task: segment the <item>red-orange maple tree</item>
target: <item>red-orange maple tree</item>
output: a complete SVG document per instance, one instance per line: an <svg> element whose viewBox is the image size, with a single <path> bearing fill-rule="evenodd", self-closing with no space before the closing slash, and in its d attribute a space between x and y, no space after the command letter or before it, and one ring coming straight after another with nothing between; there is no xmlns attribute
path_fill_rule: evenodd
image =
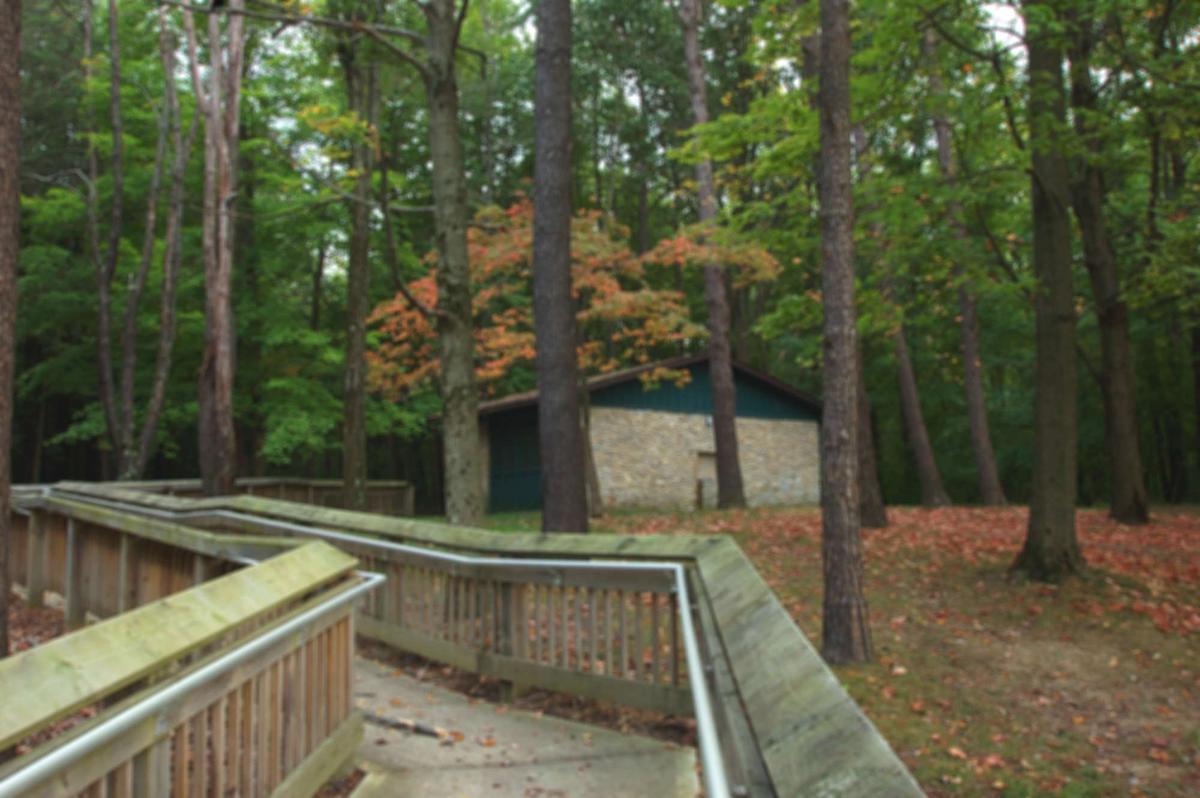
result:
<svg viewBox="0 0 1200 798"><path fill-rule="evenodd" d="M594 210L578 213L572 221L572 274L579 335L577 350L581 370L588 374L603 373L678 353L681 348L705 339L706 329L692 321L682 292L655 287L650 277L656 263L677 263L664 256L656 260L637 257L614 236L610 221ZM487 208L479 212L469 232L476 350L476 380L483 394L494 396L532 387L535 352L532 313L532 203L525 197L508 209ZM435 275L434 270L407 285L409 293L423 309L401 294L378 305L370 316L374 345L369 355L371 389L396 399L431 382L438 372L434 327L428 314L436 312L437 298ZM694 254L694 245L680 244L680 253Z"/></svg>

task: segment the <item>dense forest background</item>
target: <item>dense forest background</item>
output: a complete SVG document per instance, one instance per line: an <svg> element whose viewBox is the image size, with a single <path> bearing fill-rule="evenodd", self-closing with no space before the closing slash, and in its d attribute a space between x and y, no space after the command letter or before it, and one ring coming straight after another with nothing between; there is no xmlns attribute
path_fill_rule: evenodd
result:
<svg viewBox="0 0 1200 798"><path fill-rule="evenodd" d="M413 479L428 511L439 507L438 400L422 308L431 301L434 234L426 88L383 42L354 29L249 19L246 25L234 223L235 412L240 474L340 476L352 227L366 219L369 308L368 475ZM576 273L591 277L580 298L584 361L592 371L704 349L704 287L694 164L705 155L714 160L735 357L819 394L821 315L816 177L818 126L811 93L816 4L775 1L710 3L700 32L712 122L694 129L679 16L672 3L577 0L574 4L572 193ZM944 491L956 504L982 500L964 376L964 314L976 313L980 375L999 479L1009 501L1029 499L1033 442L1034 320L1026 60L1021 9L971 0L898 3L864 0L855 5L852 73L859 326L883 493L890 504L930 500L919 426L924 426ZM106 335L116 356L112 380L128 361L135 428L154 389L163 316L159 298L170 271L173 158L180 154L179 239L174 345L145 477L197 475L197 385L205 339L201 215L204 151L180 14L124 3L112 32L105 3L25 0L22 37L22 231L13 482L116 478L119 464L100 397L97 337ZM1079 500L1103 504L1110 493L1101 327L1118 315L1127 320L1137 436L1150 499L1177 502L1200 498L1200 6L1181 0L1103 0L1069 7L1068 121L1058 132L1078 187L1095 178L1118 286L1100 306L1082 235L1072 234L1079 383ZM533 164L534 32L530 6L517 0L478 0L468 6L457 63L475 286L480 391L488 398L534 387L528 256ZM425 24L412 3L328 0L313 4L249 2L263 13L314 11L326 17L420 31ZM98 329L101 291L111 304L111 329ZM96 278L111 263L110 287Z"/></svg>

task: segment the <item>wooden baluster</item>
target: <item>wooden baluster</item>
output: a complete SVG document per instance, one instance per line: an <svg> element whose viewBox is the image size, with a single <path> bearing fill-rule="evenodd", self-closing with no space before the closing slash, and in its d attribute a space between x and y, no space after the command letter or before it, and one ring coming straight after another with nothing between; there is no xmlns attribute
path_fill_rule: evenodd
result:
<svg viewBox="0 0 1200 798"><path fill-rule="evenodd" d="M82 626L85 619L83 598L83 583L80 534L75 519L67 517L66 549L66 571L64 585L65 597L65 625L68 630L76 629Z"/></svg>
<svg viewBox="0 0 1200 798"><path fill-rule="evenodd" d="M614 674L613 662L613 636L612 613L612 598L610 589L605 588L603 591L604 627L605 652L604 667L605 674L610 676Z"/></svg>
<svg viewBox="0 0 1200 798"><path fill-rule="evenodd" d="M206 796L207 792L209 768L208 763L208 713L206 708L197 713L191 721L193 740L193 753L192 757L194 769L190 795L196 798Z"/></svg>
<svg viewBox="0 0 1200 798"><path fill-rule="evenodd" d="M133 759L129 759L117 766L109 776L110 786L109 793L117 798L133 798Z"/></svg>
<svg viewBox="0 0 1200 798"><path fill-rule="evenodd" d="M27 599L29 608L44 608L44 595L46 580L46 545L45 515L44 511L34 509L31 514L27 529Z"/></svg>
<svg viewBox="0 0 1200 798"><path fill-rule="evenodd" d="M191 758L190 751L189 724L185 722L175 728L173 735L174 743L172 759L172 786L171 795L180 798L185 798L190 795L190 771L189 766Z"/></svg>
<svg viewBox="0 0 1200 798"><path fill-rule="evenodd" d="M560 667L569 667L568 657L571 644L571 630L569 621L570 607L570 596L566 587L560 587L561 613L560 621L561 627L561 638L562 644L560 652Z"/></svg>
<svg viewBox="0 0 1200 798"><path fill-rule="evenodd" d="M659 594L650 592L651 606L651 633L650 640L652 652L651 668L648 680L657 684L660 680L660 609Z"/></svg>
<svg viewBox="0 0 1200 798"><path fill-rule="evenodd" d="M597 617L596 619L597 608L596 593L595 588L587 588L588 604L588 618L590 661L589 667L590 673L594 674L598 673Z"/></svg>
<svg viewBox="0 0 1200 798"><path fill-rule="evenodd" d="M612 674L621 678L626 678L629 659L629 649L627 631L627 606L626 593L624 589L618 591L620 652L619 669Z"/></svg>
<svg viewBox="0 0 1200 798"><path fill-rule="evenodd" d="M211 733L212 751L212 795L221 797L226 791L226 740L228 701L227 696L221 696L212 707L212 729Z"/></svg>
<svg viewBox="0 0 1200 798"><path fill-rule="evenodd" d="M273 680L269 669L260 673L255 682L256 703L255 710L255 785L253 795L267 795L273 790L270 781L270 734L272 711L270 700L270 686Z"/></svg>
<svg viewBox="0 0 1200 798"><path fill-rule="evenodd" d="M512 588L515 599L517 603L515 615L519 621L514 635L515 641L515 655L523 659L527 659L529 655L529 612L528 601L530 588L521 584L513 584Z"/></svg>
<svg viewBox="0 0 1200 798"><path fill-rule="evenodd" d="M670 596L670 646L671 668L671 684L676 686L680 685L680 659L679 614L681 610L678 601L678 595L673 592Z"/></svg>
<svg viewBox="0 0 1200 798"><path fill-rule="evenodd" d="M254 745L255 693L256 680L249 679L242 685L239 706L240 713L238 734L239 742L235 747L238 751L238 781L239 795L250 796L254 785L253 775L255 771L254 765L255 755Z"/></svg>
<svg viewBox="0 0 1200 798"><path fill-rule="evenodd" d="M571 638L573 642L573 665L569 662L563 663L579 671L583 671L583 663L586 653L581 615L582 593L582 588L574 587L572 591L574 633ZM568 651L564 654L570 655L572 651Z"/></svg>

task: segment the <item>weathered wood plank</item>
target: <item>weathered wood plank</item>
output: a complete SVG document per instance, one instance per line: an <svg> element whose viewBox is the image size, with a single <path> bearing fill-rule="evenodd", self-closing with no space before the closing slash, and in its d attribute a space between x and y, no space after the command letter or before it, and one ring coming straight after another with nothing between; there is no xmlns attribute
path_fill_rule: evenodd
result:
<svg viewBox="0 0 1200 798"><path fill-rule="evenodd" d="M0 749L14 744L51 721L107 696L210 642L233 627L289 603L315 587L346 575L355 567L354 559L325 544L311 543L273 559L102 622L0 661L0 684L6 685L5 710L0 716Z"/></svg>

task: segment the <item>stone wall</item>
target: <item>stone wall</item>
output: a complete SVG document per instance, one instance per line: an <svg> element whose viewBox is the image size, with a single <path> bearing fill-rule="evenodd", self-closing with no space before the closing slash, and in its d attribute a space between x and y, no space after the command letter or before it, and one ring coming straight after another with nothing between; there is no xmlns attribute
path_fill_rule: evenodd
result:
<svg viewBox="0 0 1200 798"><path fill-rule="evenodd" d="M592 443L604 506L689 509L697 505L697 479L702 481L705 507L715 504L715 482L712 456L714 448L710 417L704 415L593 406L590 412ZM739 452L747 503L752 506L811 503L819 501L819 455L818 424L814 421L738 418L737 425Z"/></svg>

